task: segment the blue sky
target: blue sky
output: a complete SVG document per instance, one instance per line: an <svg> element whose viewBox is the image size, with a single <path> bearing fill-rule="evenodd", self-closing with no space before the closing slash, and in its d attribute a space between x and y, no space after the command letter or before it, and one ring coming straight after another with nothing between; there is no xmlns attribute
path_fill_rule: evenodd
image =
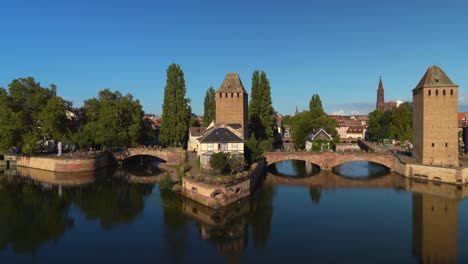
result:
<svg viewBox="0 0 468 264"><path fill-rule="evenodd" d="M386 100L411 100L411 91L430 65L437 64L460 86L460 105L468 106L468 3L461 1L365 1L361 0L295 1L219 1L95 0L65 1L25 0L2 0L0 4L0 87L6 88L14 78L32 76L43 85L56 84L60 95L79 106L105 88L131 94L141 102L146 113L160 114L168 64L178 63L184 72L187 88L187 96L191 98L195 114L203 114L203 98L209 86L218 89L226 73L233 72L239 73L246 89L250 93L252 72L256 69L265 71L271 83L274 108L282 114L292 114L297 106L300 110L307 109L312 94L319 93L327 113L367 113L375 108L376 92L380 73L384 84Z"/></svg>

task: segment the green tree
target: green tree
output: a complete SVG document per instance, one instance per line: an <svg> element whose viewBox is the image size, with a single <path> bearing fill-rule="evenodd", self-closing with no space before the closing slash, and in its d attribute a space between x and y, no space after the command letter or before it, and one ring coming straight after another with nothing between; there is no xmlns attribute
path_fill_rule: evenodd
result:
<svg viewBox="0 0 468 264"><path fill-rule="evenodd" d="M162 119L162 124L159 136L160 142L165 146L173 147L186 146L188 138L189 121L188 108L189 99L185 97L186 91L186 87L184 78L184 74L179 65L175 64L171 64L168 68L167 73L167 80L164 95Z"/></svg>
<svg viewBox="0 0 468 264"><path fill-rule="evenodd" d="M66 115L66 111L69 110L71 104L56 96L57 89L55 85L51 84L49 88L41 87L40 83L36 82L33 77L14 79L9 85L8 94L5 89L0 89L0 100L2 106L0 110L0 135L2 139L0 144L0 148L4 150L9 149L14 146L23 146L23 151L29 153L33 152L47 140L59 140L65 137L68 133Z"/></svg>
<svg viewBox="0 0 468 264"><path fill-rule="evenodd" d="M223 152L213 153L212 155L209 162L211 167L216 170L218 170L222 173L226 173L230 171L229 160L229 155Z"/></svg>
<svg viewBox="0 0 468 264"><path fill-rule="evenodd" d="M272 104L271 93L271 89L270 84L265 72L260 72L257 70L253 72L252 81L252 90L251 99L249 105L249 123L251 128L251 132L255 135L257 139L266 140L273 141L274 111Z"/></svg>
<svg viewBox="0 0 468 264"><path fill-rule="evenodd" d="M309 111L312 115L313 118L317 118L319 117L326 116L326 114L323 108L321 100L319 95L314 93L309 103Z"/></svg>
<svg viewBox="0 0 468 264"><path fill-rule="evenodd" d="M336 121L333 119L325 115L319 117L315 117L311 112L304 112L296 115L291 118L291 132L293 141L297 148L303 149L305 146L305 140L309 133L316 129L322 128L328 133L332 135L334 141L337 142L339 141L339 136L336 130Z"/></svg>
<svg viewBox="0 0 468 264"><path fill-rule="evenodd" d="M134 100L132 95L128 94L124 96L118 91L112 92L108 88L99 92L98 98L93 98L85 101L84 105L86 124L74 135L73 139L82 147L97 145L109 147L129 147L138 145L143 137L144 130L143 117L144 114L139 100Z"/></svg>
<svg viewBox="0 0 468 264"><path fill-rule="evenodd" d="M375 110L369 113L368 130L368 131L370 138L376 141L380 142L382 138L379 137L382 135L382 131L381 120L383 115L383 111L379 110Z"/></svg>
<svg viewBox="0 0 468 264"><path fill-rule="evenodd" d="M394 109L391 114L391 123L389 127L389 131L390 137L398 140L403 141L407 140L412 141L413 136L412 123L412 117L410 108L410 104L401 104L398 108Z"/></svg>
<svg viewBox="0 0 468 264"><path fill-rule="evenodd" d="M216 111L216 102L215 91L212 86L210 86L206 93L204 100L204 109L203 126L207 127L214 119L215 121Z"/></svg>

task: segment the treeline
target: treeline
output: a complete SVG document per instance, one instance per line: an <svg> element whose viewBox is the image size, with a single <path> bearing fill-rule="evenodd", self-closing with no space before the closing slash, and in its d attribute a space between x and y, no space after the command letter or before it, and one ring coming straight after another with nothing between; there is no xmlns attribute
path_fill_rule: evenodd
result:
<svg viewBox="0 0 468 264"><path fill-rule="evenodd" d="M8 90L0 87L0 150L7 151L14 149L27 153L45 150L46 141L60 141L69 143L78 147L121 146L134 146L152 136L150 126L144 123L142 107L138 100L134 100L131 94L123 95L117 91L113 92L107 89L100 91L97 97L85 101L84 107L76 111L70 102L57 95L57 88L53 83L48 87L44 87L32 77L14 79L8 86ZM77 113L81 118L76 118Z"/></svg>
<svg viewBox="0 0 468 264"><path fill-rule="evenodd" d="M384 139L393 139L398 140L403 142L407 140L412 142L413 138L412 121L412 113L413 107L412 103L407 102L402 104L397 108L390 111L385 111L375 110L370 113L369 112L368 134L369 138L374 141L379 142L383 142Z"/></svg>

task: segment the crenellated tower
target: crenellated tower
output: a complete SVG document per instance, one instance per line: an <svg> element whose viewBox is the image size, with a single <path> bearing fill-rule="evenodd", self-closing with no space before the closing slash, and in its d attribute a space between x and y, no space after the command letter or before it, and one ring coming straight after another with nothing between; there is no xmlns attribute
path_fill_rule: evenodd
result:
<svg viewBox="0 0 468 264"><path fill-rule="evenodd" d="M216 93L216 123L223 123L241 132L245 140L248 138L248 95L244 88L239 76L237 73L228 73L220 87Z"/></svg>
<svg viewBox="0 0 468 264"><path fill-rule="evenodd" d="M413 157L420 163L427 165L459 166L458 151L458 86L452 82L448 76L444 73L440 67L431 65L418 84L413 90L413 136L414 140L413 153Z"/></svg>

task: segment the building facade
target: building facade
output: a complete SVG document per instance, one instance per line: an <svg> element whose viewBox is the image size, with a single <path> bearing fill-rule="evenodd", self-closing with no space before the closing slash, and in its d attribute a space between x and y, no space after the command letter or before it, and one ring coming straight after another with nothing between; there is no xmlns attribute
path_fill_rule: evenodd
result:
<svg viewBox="0 0 468 264"><path fill-rule="evenodd" d="M414 137L413 156L418 162L427 165L459 166L458 155L458 86L452 82L446 74L436 65L430 66L418 84L413 90L413 133Z"/></svg>

